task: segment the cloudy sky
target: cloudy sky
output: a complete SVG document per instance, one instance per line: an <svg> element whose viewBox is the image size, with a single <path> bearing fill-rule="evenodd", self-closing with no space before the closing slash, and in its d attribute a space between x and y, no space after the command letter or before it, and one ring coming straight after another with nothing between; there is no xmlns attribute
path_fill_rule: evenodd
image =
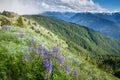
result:
<svg viewBox="0 0 120 80"><path fill-rule="evenodd" d="M120 10L120 5L119 7L120 1L120 0L0 0L0 12L4 11L5 10L12 11L16 12L20 14L36 14L46 11L61 11L61 12L65 11L80 12L106 12L111 11Z"/></svg>

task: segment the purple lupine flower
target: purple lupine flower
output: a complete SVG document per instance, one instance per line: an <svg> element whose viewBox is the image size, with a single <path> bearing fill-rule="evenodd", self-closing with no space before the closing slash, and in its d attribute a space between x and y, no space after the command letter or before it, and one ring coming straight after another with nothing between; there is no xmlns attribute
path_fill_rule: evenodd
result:
<svg viewBox="0 0 120 80"><path fill-rule="evenodd" d="M22 60L25 64L26 61L27 63L28 61L25 56L22 56Z"/></svg>
<svg viewBox="0 0 120 80"><path fill-rule="evenodd" d="M29 48L30 53L35 53L36 52L34 48L34 42L35 42L33 37L32 36L31 42Z"/></svg>
<svg viewBox="0 0 120 80"><path fill-rule="evenodd" d="M30 53L34 53L34 55L37 51L38 50L33 47L35 46L29 46L28 49Z"/></svg>
<svg viewBox="0 0 120 80"><path fill-rule="evenodd" d="M25 34L19 34L20 39L21 38L24 38Z"/></svg>
<svg viewBox="0 0 120 80"><path fill-rule="evenodd" d="M72 70L72 72L73 76L77 76L77 71L76 70Z"/></svg>
<svg viewBox="0 0 120 80"><path fill-rule="evenodd" d="M59 49L57 45L53 47L53 52L57 53Z"/></svg>
<svg viewBox="0 0 120 80"><path fill-rule="evenodd" d="M47 60L46 58L44 61L43 59L43 66L44 66L46 70L51 72L53 68L53 65L51 60L49 64L48 58Z"/></svg>
<svg viewBox="0 0 120 80"><path fill-rule="evenodd" d="M40 43L38 46L38 50L41 54L43 50L43 48L41 44Z"/></svg>
<svg viewBox="0 0 120 80"><path fill-rule="evenodd" d="M43 65L46 69L47 68L49 67L49 63L48 59L44 59L46 60L43 60Z"/></svg>
<svg viewBox="0 0 120 80"><path fill-rule="evenodd" d="M48 54L47 53L47 58L51 58L52 56L52 52L50 50Z"/></svg>
<svg viewBox="0 0 120 80"><path fill-rule="evenodd" d="M11 26L5 25L0 27L4 30L10 30L11 28Z"/></svg>
<svg viewBox="0 0 120 80"><path fill-rule="evenodd" d="M32 53L34 52L34 48L33 47L29 47L29 52Z"/></svg>
<svg viewBox="0 0 120 80"><path fill-rule="evenodd" d="M49 67L46 69L51 72L53 68L52 60L51 62L50 60Z"/></svg>
<svg viewBox="0 0 120 80"><path fill-rule="evenodd" d="M24 62L28 62L30 58L30 56L27 52L26 50L26 52L22 57L22 61Z"/></svg>
<svg viewBox="0 0 120 80"><path fill-rule="evenodd" d="M64 59L64 57L59 55L60 56L57 56L58 63L61 65L63 63Z"/></svg>
<svg viewBox="0 0 120 80"><path fill-rule="evenodd" d="M70 72L70 69L68 65L66 65L65 68L66 72Z"/></svg>
<svg viewBox="0 0 120 80"><path fill-rule="evenodd" d="M35 47L34 46L35 41L33 37L32 37L30 45L31 47Z"/></svg>
<svg viewBox="0 0 120 80"><path fill-rule="evenodd" d="M34 46L34 42L35 42L33 37L32 36L31 42L31 46Z"/></svg>
<svg viewBox="0 0 120 80"><path fill-rule="evenodd" d="M46 55L46 57L49 53L49 52L46 48L44 51L44 55Z"/></svg>

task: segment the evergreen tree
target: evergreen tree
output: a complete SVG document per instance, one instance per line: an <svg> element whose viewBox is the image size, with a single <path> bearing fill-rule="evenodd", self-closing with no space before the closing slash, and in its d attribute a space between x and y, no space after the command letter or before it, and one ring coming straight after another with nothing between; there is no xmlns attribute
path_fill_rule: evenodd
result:
<svg viewBox="0 0 120 80"><path fill-rule="evenodd" d="M17 20L17 26L24 27L24 25L21 15Z"/></svg>

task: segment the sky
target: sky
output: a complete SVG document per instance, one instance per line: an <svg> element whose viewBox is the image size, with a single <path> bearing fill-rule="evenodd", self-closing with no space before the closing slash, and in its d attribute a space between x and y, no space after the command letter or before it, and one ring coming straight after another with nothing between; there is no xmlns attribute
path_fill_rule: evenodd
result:
<svg viewBox="0 0 120 80"><path fill-rule="evenodd" d="M0 0L0 12L5 11L3 10L11 11L15 12L19 14L36 14L46 11L53 11L68 12L107 12L116 11L120 11L120 0Z"/></svg>
<svg viewBox="0 0 120 80"><path fill-rule="evenodd" d="M109 11L113 11L118 10L120 11L120 0L92 0L96 3L100 3L98 4L105 8L109 10Z"/></svg>

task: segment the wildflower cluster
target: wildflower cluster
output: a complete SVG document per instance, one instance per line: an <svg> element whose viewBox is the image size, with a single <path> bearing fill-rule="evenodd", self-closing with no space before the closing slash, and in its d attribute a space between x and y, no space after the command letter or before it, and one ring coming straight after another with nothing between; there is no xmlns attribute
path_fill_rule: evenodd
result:
<svg viewBox="0 0 120 80"><path fill-rule="evenodd" d="M45 70L47 74L45 75L45 79L48 79L46 80L50 79L50 77L53 72L55 64L54 63L55 58L58 62L58 64L62 67L59 67L63 69L61 70L64 70L67 74L71 73L73 76L74 77L78 76L77 75L77 71L75 70L71 70L69 66L70 65L64 64L65 59L62 55L58 54L59 49L58 45L55 45L52 50L52 51L48 49L43 48L42 44L38 44L37 49L35 47L35 42L34 38L32 38L28 49L27 51L29 51L23 55L22 60L25 64L26 63L30 61L32 59L30 59L31 57L34 62L33 58L34 59L36 54L37 55L38 55L39 58L42 62L42 66L43 64L44 70Z"/></svg>
<svg viewBox="0 0 120 80"><path fill-rule="evenodd" d="M51 72L53 68L53 66L52 61L49 61L48 59L44 59L46 60L43 60L43 65L47 71Z"/></svg>

